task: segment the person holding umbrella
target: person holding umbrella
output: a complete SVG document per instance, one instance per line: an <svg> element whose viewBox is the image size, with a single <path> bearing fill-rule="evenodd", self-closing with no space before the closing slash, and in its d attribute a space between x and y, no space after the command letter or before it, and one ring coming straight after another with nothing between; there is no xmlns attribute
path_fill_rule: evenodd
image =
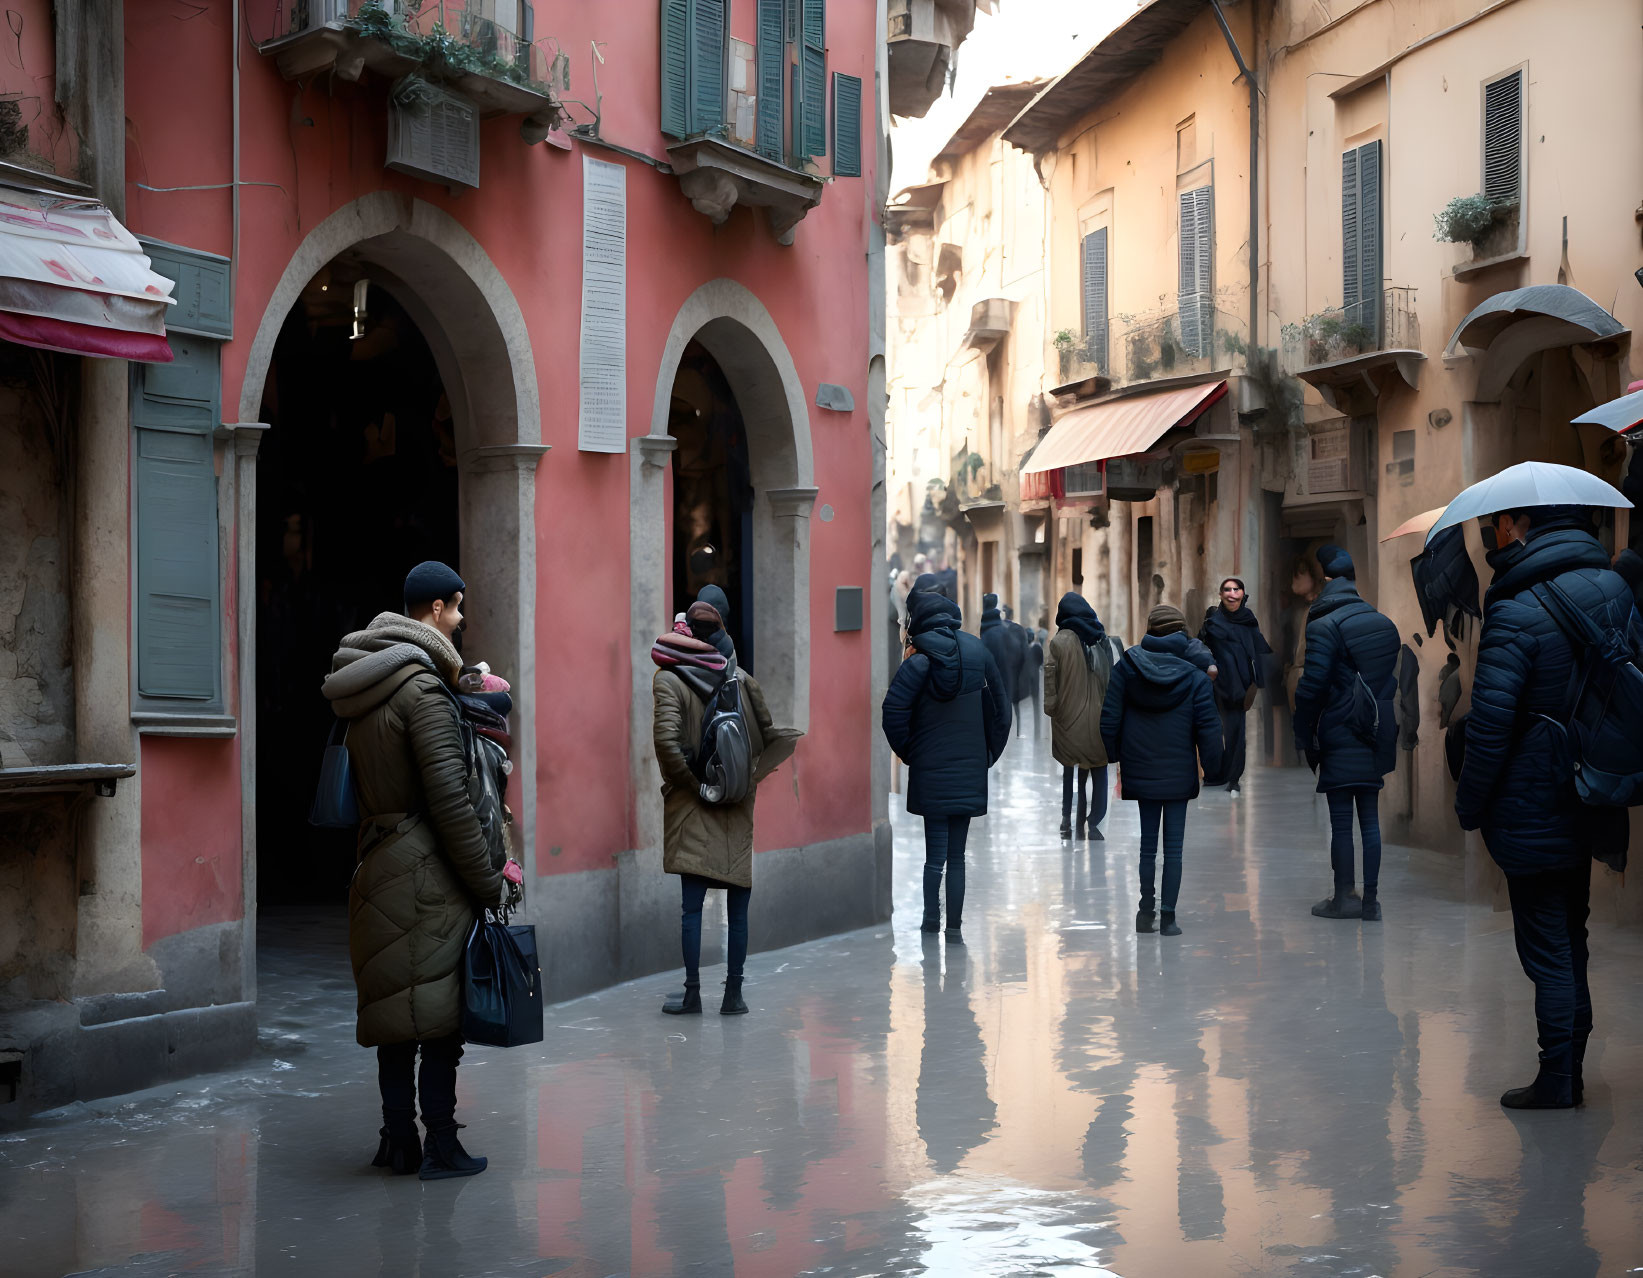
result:
<svg viewBox="0 0 1643 1278"><path fill-rule="evenodd" d="M1538 502L1543 497L1580 497L1603 504L1622 504L1626 499L1592 475L1542 463L1526 463L1459 495L1433 532L1480 513L1478 505L1523 496L1525 502L1484 509L1483 540L1494 576L1488 589L1455 804L1461 828L1481 831L1487 849L1506 876L1518 956L1534 987L1540 1070L1531 1084L1504 1092L1500 1104L1509 1109L1562 1109L1583 1103L1583 1059L1594 1021L1587 978L1590 858L1623 862L1628 826L1625 808L1587 806L1576 791L1562 726L1572 676L1582 658L1547 600L1565 601L1602 628L1624 628L1634 621L1632 593L1593 534L1590 506L1573 502ZM1571 487L1545 486L1563 476L1522 473L1516 488L1498 482L1527 467L1571 472ZM1540 488L1522 486L1531 478L1542 481Z"/></svg>

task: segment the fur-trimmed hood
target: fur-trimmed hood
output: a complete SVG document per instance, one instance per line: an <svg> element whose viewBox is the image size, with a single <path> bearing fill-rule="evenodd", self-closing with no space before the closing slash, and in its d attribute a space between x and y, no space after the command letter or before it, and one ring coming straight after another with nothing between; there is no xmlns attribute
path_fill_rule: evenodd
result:
<svg viewBox="0 0 1643 1278"><path fill-rule="evenodd" d="M377 616L366 629L345 636L333 658L332 673L324 680L322 692L340 718L358 718L391 697L409 678L422 671L434 673L453 688L462 663L452 643L435 628L396 613L385 612Z"/></svg>

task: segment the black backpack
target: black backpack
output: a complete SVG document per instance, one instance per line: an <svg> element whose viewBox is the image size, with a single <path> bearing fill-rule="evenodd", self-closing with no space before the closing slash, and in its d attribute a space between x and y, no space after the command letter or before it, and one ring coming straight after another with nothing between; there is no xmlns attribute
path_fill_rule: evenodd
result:
<svg viewBox="0 0 1643 1278"><path fill-rule="evenodd" d="M709 804L732 806L742 803L752 791L752 753L750 733L743 713L740 681L735 673L730 673L707 699L700 742L694 759L693 770L701 783L698 796Z"/></svg>

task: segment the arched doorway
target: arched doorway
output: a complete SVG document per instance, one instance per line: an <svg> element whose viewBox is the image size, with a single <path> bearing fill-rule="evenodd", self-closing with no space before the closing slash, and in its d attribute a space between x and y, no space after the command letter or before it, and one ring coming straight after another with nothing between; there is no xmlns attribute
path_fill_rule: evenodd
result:
<svg viewBox="0 0 1643 1278"><path fill-rule="evenodd" d="M330 430L332 415L358 434L357 469L348 469L375 518L360 520L377 541L400 541L366 569L345 615L325 619L333 643L360 618L399 604L398 589L407 568L424 557L456 557L470 589L465 653L485 660L524 690L535 685L534 472L544 452L534 360L522 313L508 285L479 244L451 216L417 200L381 191L346 205L313 229L299 246L268 302L249 352L239 403L240 421L255 422L265 402L272 417L263 445L280 474L294 449L298 463L317 471L338 463L326 455L304 456L303 437ZM260 590L239 592L245 867L248 907L264 896L257 884L258 840L265 804L279 802L306 813L312 794L298 777L277 793L257 795L259 773L297 772L276 756L259 769L258 686L265 681L264 663L279 660L258 643ZM242 502L242 523L265 531L265 541L241 537L237 579L259 583L259 557L276 576L288 555L304 565L320 520L289 522L290 511L261 511L254 488ZM523 696L513 714L515 792L511 797L527 871L534 871L535 759L533 697ZM308 303L341 288L347 295L351 332L353 283L367 278L365 333L357 339L323 337ZM303 351L331 371L305 388ZM399 371L398 385L368 369L382 360ZM298 358L297 377L283 379L278 362ZM325 711L316 680L303 696ZM316 759L324 743L323 732L307 749ZM292 424L294 411L324 418ZM364 472L386 464L379 483ZM429 514L397 514L396 504ZM260 494L278 507L283 493ZM392 407L392 431L383 416Z"/></svg>

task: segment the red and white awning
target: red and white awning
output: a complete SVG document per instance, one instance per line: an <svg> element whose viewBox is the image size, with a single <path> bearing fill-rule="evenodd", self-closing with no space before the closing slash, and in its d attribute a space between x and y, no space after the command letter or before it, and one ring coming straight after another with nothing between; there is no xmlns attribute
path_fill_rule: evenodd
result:
<svg viewBox="0 0 1643 1278"><path fill-rule="evenodd" d="M104 204L85 198L0 186L0 339L44 349L149 362L171 362L173 355L166 337L165 313L173 303L173 282L154 272L139 243Z"/></svg>

